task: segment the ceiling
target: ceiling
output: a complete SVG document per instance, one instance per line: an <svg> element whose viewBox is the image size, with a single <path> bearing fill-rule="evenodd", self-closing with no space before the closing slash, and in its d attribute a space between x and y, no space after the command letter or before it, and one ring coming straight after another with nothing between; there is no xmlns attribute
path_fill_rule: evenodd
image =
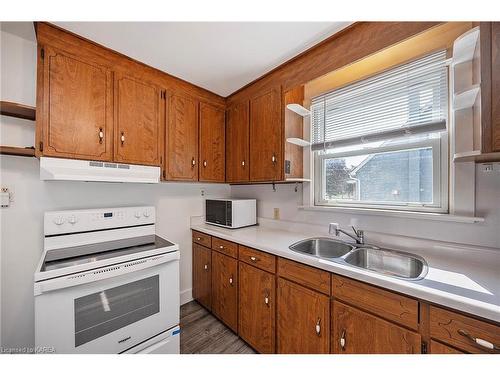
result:
<svg viewBox="0 0 500 375"><path fill-rule="evenodd" d="M349 22L54 22L59 26L161 70L225 97L286 61L335 33L350 24Z"/></svg>
<svg viewBox="0 0 500 375"><path fill-rule="evenodd" d="M161 70L225 97L302 52L349 25L351 22L53 22L57 25ZM2 22L0 29L28 40L35 40L33 22Z"/></svg>

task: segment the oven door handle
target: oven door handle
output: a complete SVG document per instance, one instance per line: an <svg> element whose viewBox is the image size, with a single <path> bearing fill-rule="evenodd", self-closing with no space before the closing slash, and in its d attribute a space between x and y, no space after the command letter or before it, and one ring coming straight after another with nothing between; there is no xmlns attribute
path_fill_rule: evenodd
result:
<svg viewBox="0 0 500 375"><path fill-rule="evenodd" d="M179 261L180 256L178 251L161 254L145 258L138 259L127 262L112 265L92 270L41 281L35 283L34 288L34 294L35 296L65 288L67 288L111 278L149 268L173 261Z"/></svg>

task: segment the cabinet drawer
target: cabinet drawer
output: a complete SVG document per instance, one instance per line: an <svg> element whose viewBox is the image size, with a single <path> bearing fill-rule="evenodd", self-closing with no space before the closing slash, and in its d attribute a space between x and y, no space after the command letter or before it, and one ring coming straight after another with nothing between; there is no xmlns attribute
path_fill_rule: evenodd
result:
<svg viewBox="0 0 500 375"><path fill-rule="evenodd" d="M430 311L430 335L434 338L458 348L473 353L500 353L500 325L491 324L437 307L431 306ZM492 345L495 345L497 349L487 348Z"/></svg>
<svg viewBox="0 0 500 375"><path fill-rule="evenodd" d="M200 232L194 231L192 231L192 236L193 242L197 243L206 247L211 248L212 240L211 236Z"/></svg>
<svg viewBox="0 0 500 375"><path fill-rule="evenodd" d="M276 272L276 257L270 254L253 249L245 246L239 245L239 260L242 261L269 272L274 273Z"/></svg>
<svg viewBox="0 0 500 375"><path fill-rule="evenodd" d="M212 249L220 252L230 256L234 258L238 258L238 245L235 243L214 237L212 239Z"/></svg>
<svg viewBox="0 0 500 375"><path fill-rule="evenodd" d="M321 270L282 258L278 258L278 274L282 277L296 282L302 285L326 294L330 294L330 276L329 272Z"/></svg>
<svg viewBox="0 0 500 375"><path fill-rule="evenodd" d="M416 330L418 329L418 301L380 288L335 275L332 276L332 294L335 298L359 307L389 320L410 328Z"/></svg>

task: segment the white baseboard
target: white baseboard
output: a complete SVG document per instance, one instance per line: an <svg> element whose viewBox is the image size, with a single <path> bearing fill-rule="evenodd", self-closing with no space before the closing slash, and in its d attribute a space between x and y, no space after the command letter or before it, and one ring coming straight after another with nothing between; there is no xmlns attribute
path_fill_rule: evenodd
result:
<svg viewBox="0 0 500 375"><path fill-rule="evenodd" d="M180 305L183 305L193 300L192 293L192 288L191 288L180 292Z"/></svg>

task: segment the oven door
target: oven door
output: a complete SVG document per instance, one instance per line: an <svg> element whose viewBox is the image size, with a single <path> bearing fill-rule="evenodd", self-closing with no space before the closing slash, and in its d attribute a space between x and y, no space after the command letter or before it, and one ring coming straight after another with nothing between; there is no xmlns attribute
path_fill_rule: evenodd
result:
<svg viewBox="0 0 500 375"><path fill-rule="evenodd" d="M159 264L152 267L89 283L46 292L35 297L35 336L36 346L45 352L68 353L120 353L150 338L179 324L179 257L173 257L171 261Z"/></svg>
<svg viewBox="0 0 500 375"><path fill-rule="evenodd" d="M206 199L206 222L209 223L227 227L232 227L232 202L224 200L212 200Z"/></svg>

